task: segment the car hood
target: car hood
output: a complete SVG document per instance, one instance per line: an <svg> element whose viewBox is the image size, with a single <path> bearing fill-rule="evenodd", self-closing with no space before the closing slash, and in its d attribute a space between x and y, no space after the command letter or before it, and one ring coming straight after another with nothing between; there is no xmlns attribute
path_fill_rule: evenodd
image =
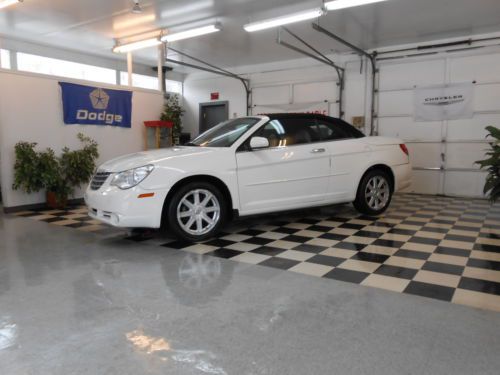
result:
<svg viewBox="0 0 500 375"><path fill-rule="evenodd" d="M139 167L150 164L157 164L169 160L174 160L179 158L192 157L204 157L200 155L205 155L219 151L215 148L179 146L170 148L149 151L145 151L121 156L110 160L100 165L98 169L102 171L113 172L119 172Z"/></svg>

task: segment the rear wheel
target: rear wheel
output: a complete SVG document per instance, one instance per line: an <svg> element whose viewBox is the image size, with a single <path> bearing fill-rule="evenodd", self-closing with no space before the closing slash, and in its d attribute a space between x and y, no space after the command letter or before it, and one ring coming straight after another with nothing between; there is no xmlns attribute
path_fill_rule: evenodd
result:
<svg viewBox="0 0 500 375"><path fill-rule="evenodd" d="M353 203L355 207L359 212L370 215L381 215L388 207L392 198L393 191L388 174L382 170L376 169L371 171L370 171L364 175L358 188L356 199Z"/></svg>
<svg viewBox="0 0 500 375"><path fill-rule="evenodd" d="M168 221L170 229L180 238L193 242L202 241L212 237L218 232L226 219L227 215L227 205L222 194L216 187L209 183L199 182L192 182L182 187L175 192L168 206Z"/></svg>

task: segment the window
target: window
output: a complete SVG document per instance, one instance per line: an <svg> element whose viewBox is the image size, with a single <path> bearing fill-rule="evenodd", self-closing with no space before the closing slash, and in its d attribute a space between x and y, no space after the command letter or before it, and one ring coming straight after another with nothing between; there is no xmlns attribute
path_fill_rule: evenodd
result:
<svg viewBox="0 0 500 375"><path fill-rule="evenodd" d="M361 132L352 126L345 122L339 119L326 120L324 119L318 119L318 129L322 140L336 140L345 139L360 138L365 136Z"/></svg>
<svg viewBox="0 0 500 375"><path fill-rule="evenodd" d="M7 69L11 69L10 58L10 51L4 49L0 49L0 56L1 64L0 68Z"/></svg>
<svg viewBox="0 0 500 375"><path fill-rule="evenodd" d="M133 73L132 76L132 86L147 89L158 90L158 78L155 76L151 76ZM120 75L120 83L123 85L128 85L128 73L121 70Z"/></svg>
<svg viewBox="0 0 500 375"><path fill-rule="evenodd" d="M167 79L165 80L166 84L166 91L178 94L182 94L183 88L183 83L178 81L170 80Z"/></svg>
<svg viewBox="0 0 500 375"><path fill-rule="evenodd" d="M279 147L317 142L321 140L315 118L294 118L275 119L271 120L257 131L254 135L264 137L268 139L271 147Z"/></svg>
<svg viewBox="0 0 500 375"><path fill-rule="evenodd" d="M257 118L240 118L223 122L216 126L208 130L186 145L206 147L230 147L235 142L261 119Z"/></svg>
<svg viewBox="0 0 500 375"><path fill-rule="evenodd" d="M116 84L116 75L115 70L96 66L78 63L35 55L23 53L17 53L17 60L18 70L50 75L107 83L112 84Z"/></svg>

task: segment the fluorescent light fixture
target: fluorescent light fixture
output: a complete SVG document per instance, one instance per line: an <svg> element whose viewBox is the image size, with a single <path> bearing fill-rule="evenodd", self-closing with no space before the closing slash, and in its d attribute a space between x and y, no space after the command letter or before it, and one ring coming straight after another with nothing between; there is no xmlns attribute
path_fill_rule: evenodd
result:
<svg viewBox="0 0 500 375"><path fill-rule="evenodd" d="M118 45L113 48L113 52L118 53L125 53L136 50L149 47L156 46L162 43L158 38L150 38L152 39L147 39L135 42Z"/></svg>
<svg viewBox="0 0 500 375"><path fill-rule="evenodd" d="M364 5L381 2L384 1L388 1L386 0L337 0L333 1L330 1L325 3L324 5L327 10L336 10L353 7Z"/></svg>
<svg viewBox="0 0 500 375"><path fill-rule="evenodd" d="M7 7L11 5L13 5L17 3L23 2L23 0L0 0L0 9L3 8Z"/></svg>
<svg viewBox="0 0 500 375"><path fill-rule="evenodd" d="M274 18L264 20L244 25L244 29L248 32L253 32L288 24L294 23L319 17L324 14L324 10L321 8L314 9L291 14L285 16Z"/></svg>
<svg viewBox="0 0 500 375"><path fill-rule="evenodd" d="M162 41L167 42L172 42L176 41L190 38L202 35L204 35L220 31L222 29L220 24L216 24L202 27L188 30L176 33L164 35L161 39Z"/></svg>

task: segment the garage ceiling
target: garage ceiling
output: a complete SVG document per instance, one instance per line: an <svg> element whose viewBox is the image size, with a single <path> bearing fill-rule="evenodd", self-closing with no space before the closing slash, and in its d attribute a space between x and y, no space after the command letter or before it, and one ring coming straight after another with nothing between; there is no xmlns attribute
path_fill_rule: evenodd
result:
<svg viewBox="0 0 500 375"><path fill-rule="evenodd" d="M142 0L143 14L130 13L133 4L132 0L94 0L78 1L56 0L26 0L21 4L0 10L0 35L53 46L79 50L86 53L110 56L114 38L122 38L160 28L169 28L172 32L220 21L225 29L218 33L173 43L174 47L224 67L228 67L270 62L298 58L296 54L275 44L276 30L268 30L250 34L241 29L245 23L320 6L321 1L287 0ZM384 46L417 42L423 42L437 39L500 31L500 0L391 0L386 2L332 12L320 19L322 25L367 49ZM294 30L307 40L313 42L322 52L345 51L344 47L320 35L311 29L309 21L291 26ZM155 48L137 52L138 59L153 64L156 60Z"/></svg>

